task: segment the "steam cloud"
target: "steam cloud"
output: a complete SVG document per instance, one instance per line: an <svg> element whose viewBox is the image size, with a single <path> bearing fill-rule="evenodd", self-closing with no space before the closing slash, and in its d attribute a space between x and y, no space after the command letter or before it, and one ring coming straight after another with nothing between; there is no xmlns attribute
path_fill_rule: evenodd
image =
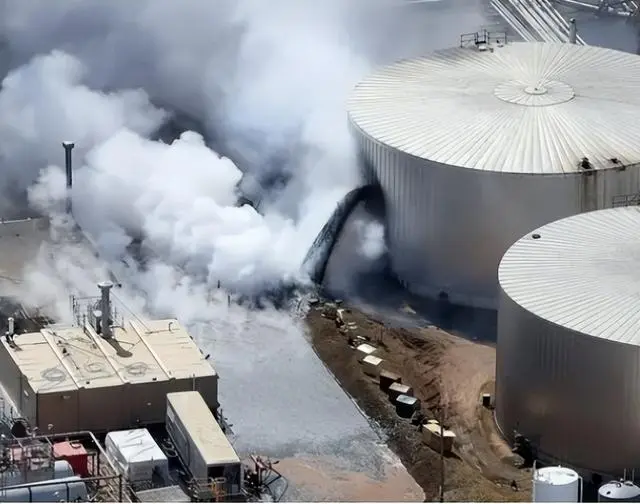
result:
<svg viewBox="0 0 640 504"><path fill-rule="evenodd" d="M238 327L237 308L227 309L226 296L215 288L218 281L231 290L250 295L285 282L306 282L299 266L308 248L339 199L358 183L355 153L347 127L344 105L349 90L373 65L458 42L460 32L475 31L482 22L475 5L462 1L447 0L417 16L420 6L401 6L401 0L177 0L59 0L55 2L4 0L0 6L1 72L8 71L0 90L0 189L5 197L0 209L4 215L24 203L52 217L56 233L66 233L68 224L60 213L65 195L61 140L76 141L73 201L75 218L97 243L102 260L90 257L69 243L52 244L42 249L29 268L19 296L51 308L58 317L66 318L68 292L94 293L96 282L105 279L105 261L111 270L125 271L127 283L134 288L127 299L133 308L176 316L190 325L205 347L216 341L215 358L220 372L231 371L231 355L241 344L255 344L261 338ZM301 330L294 322L275 322L273 313L244 314L244 325L265 323L274 330L270 355L289 356L289 370L302 376L309 351L300 349L282 332ZM237 207L235 188L245 170L261 181L275 174L289 178L287 186L269 191L260 214L248 205ZM184 114L202 124L202 131L186 131L170 144L155 139L157 132L178 114ZM131 265L131 239L140 237L152 256L143 267L122 268L123 261ZM301 432L285 434L322 441L312 407L307 418L298 418ZM370 228L363 246L364 254L379 255L382 229ZM261 425L278 423L261 419L268 411L244 419L246 431L262 432ZM336 424L325 427L333 433L353 428L336 414ZM248 363L244 380L270 380L263 373L258 379ZM216 327L196 331L199 322L214 322ZM274 412L287 409L274 400ZM209 302L222 296L223 302Z"/></svg>
<svg viewBox="0 0 640 504"><path fill-rule="evenodd" d="M4 182L14 191L30 188L42 167L53 173L61 157L60 140L74 139L77 176L73 193L75 214L110 261L124 256L131 237L139 235L166 265L174 265L208 283L221 281L224 286L250 294L283 281L303 281L299 269L302 257L339 197L358 183L354 151L346 126L344 101L353 84L376 63L381 41L388 42L397 23L411 20L411 13L380 0L280 1L267 3L257 0L203 2L158 0L132 2L91 0L48 3L10 0L5 3L0 25L13 66L26 63L7 74L0 96L0 146ZM235 164L207 147L201 133L240 158L242 168L260 177L269 171L292 176L287 186L269 201L262 216L249 206L235 207L235 187L243 175ZM176 110L196 118L206 129L199 133L187 132L168 146L149 139ZM40 209L47 194L60 197L64 179L52 173L37 182L46 186L31 191ZM394 43L398 55L387 49L385 58L398 56L424 44L428 26ZM164 105L170 113L151 103Z"/></svg>

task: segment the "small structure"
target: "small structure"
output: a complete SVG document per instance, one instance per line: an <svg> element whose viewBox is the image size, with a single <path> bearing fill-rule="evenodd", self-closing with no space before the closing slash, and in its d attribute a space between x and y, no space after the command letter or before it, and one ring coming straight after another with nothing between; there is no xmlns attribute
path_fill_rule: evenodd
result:
<svg viewBox="0 0 640 504"><path fill-rule="evenodd" d="M390 371L382 369L380 373L379 383L380 389L384 392L388 392L390 386L395 383L401 383L403 378L399 375Z"/></svg>
<svg viewBox="0 0 640 504"><path fill-rule="evenodd" d="M383 359L374 355L368 355L363 358L361 362L363 366L364 373L373 377L378 378L380 374L381 365L383 361Z"/></svg>
<svg viewBox="0 0 640 504"><path fill-rule="evenodd" d="M53 451L54 457L68 462L73 469L73 473L82 477L86 477L89 476L88 455L86 448L81 444L83 443L68 441L62 441L54 444L53 447Z"/></svg>
<svg viewBox="0 0 640 504"><path fill-rule="evenodd" d="M167 394L166 429L182 461L189 471L195 482L194 495L199 499L210 499L224 493L225 498L242 496L244 473L240 459L198 391Z"/></svg>
<svg viewBox="0 0 640 504"><path fill-rule="evenodd" d="M362 362L362 361L365 357L373 355L376 351L377 349L373 346L366 343L364 343L357 346L356 350L358 358L358 362Z"/></svg>
<svg viewBox="0 0 640 504"><path fill-rule="evenodd" d="M396 402L397 398L402 395L409 396L413 396L413 388L407 385L401 383L395 382L389 386L387 393L388 392L389 399L393 402Z"/></svg>
<svg viewBox="0 0 640 504"><path fill-rule="evenodd" d="M579 502L581 495L581 484L582 480L576 471L562 466L550 466L537 469L534 469L533 480L533 502Z"/></svg>
<svg viewBox="0 0 640 504"><path fill-rule="evenodd" d="M111 432L107 434L105 441L106 452L115 464L130 483L136 483L152 481L156 479L167 482L169 474L168 459L146 428Z"/></svg>
<svg viewBox="0 0 640 504"><path fill-rule="evenodd" d="M419 408L420 402L418 398L407 395L401 394L396 399L396 412L400 417L405 418L411 418Z"/></svg>
<svg viewBox="0 0 640 504"><path fill-rule="evenodd" d="M616 501L617 502L640 502L640 488L631 481L612 481L601 486L598 491L598 502Z"/></svg>
<svg viewBox="0 0 640 504"><path fill-rule="evenodd" d="M442 450L445 454L449 454L452 451L455 438L455 433L450 430L442 428L437 421L430 421L423 425L422 431L423 433L423 440L429 447L438 452Z"/></svg>

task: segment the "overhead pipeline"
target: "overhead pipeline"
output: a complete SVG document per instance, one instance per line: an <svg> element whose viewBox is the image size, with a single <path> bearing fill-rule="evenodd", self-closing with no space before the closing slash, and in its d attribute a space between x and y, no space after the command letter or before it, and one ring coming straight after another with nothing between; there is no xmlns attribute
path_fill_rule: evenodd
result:
<svg viewBox="0 0 640 504"><path fill-rule="evenodd" d="M303 263L303 270L309 273L310 278L314 283L319 284L323 282L329 260L332 252L350 215L360 203L366 202L380 196L381 190L378 185L369 184L357 188L347 193L337 206L330 218L320 231L307 253Z"/></svg>

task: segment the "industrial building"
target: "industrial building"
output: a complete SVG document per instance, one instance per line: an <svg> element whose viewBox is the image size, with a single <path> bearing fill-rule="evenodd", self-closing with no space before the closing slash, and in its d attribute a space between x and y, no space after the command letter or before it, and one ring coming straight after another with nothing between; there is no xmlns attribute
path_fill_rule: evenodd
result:
<svg viewBox="0 0 640 504"><path fill-rule="evenodd" d="M486 33L462 36L460 46L419 58L404 60L381 69L357 85L348 104L350 122L360 148L367 182L380 184L385 195L388 245L392 269L412 292L473 306L496 309L498 296L497 267L506 249L527 231L557 219L587 211L623 205L638 199L640 188L640 101L640 56L581 44L512 42Z"/></svg>
<svg viewBox="0 0 640 504"><path fill-rule="evenodd" d="M499 304L496 375L496 420L503 434L511 441L518 434L527 439L541 460L557 461L578 469L619 477L640 467L640 309L640 207L632 206L585 213L562 219L530 231L507 251L499 266L500 300Z"/></svg>
<svg viewBox="0 0 640 504"><path fill-rule="evenodd" d="M176 320L144 320L120 315L109 293L110 283L101 284L102 298L74 301L74 308L77 324L68 326L52 325L31 333L14 334L13 323L9 320L9 330L0 347L0 381L10 399L31 425L50 432L90 431L101 432L164 422L167 392L198 390L212 411L218 409L217 390L218 376L192 338ZM102 317L102 313L111 313L110 317Z"/></svg>

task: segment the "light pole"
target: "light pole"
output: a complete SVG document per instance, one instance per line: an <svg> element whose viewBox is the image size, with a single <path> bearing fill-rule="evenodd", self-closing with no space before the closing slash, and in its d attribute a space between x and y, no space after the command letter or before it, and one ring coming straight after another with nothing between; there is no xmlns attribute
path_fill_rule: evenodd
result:
<svg viewBox="0 0 640 504"><path fill-rule="evenodd" d="M444 502L444 496L445 474L444 451L444 407L442 402L439 407L439 414L440 436L440 474L439 497L439 502Z"/></svg>

